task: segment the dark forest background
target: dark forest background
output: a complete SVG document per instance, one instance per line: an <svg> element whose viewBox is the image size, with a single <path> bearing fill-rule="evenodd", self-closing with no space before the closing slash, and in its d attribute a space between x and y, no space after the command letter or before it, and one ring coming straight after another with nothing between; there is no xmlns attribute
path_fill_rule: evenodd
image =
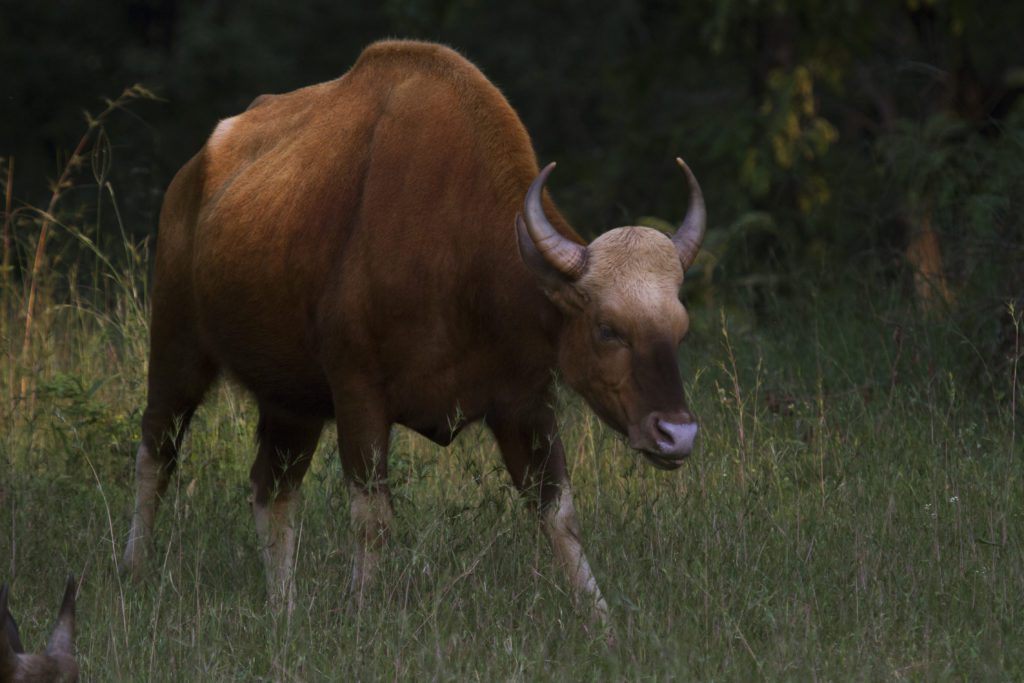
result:
<svg viewBox="0 0 1024 683"><path fill-rule="evenodd" d="M914 309L952 321L989 362L1006 360L1012 322L1007 306L1024 292L1024 47L1024 3L909 0L882 2L816 0L655 2L589 0L554 3L489 3L476 0L386 0L382 3L143 0L100 2L0 0L0 159L0 179L11 198L6 208L4 278L24 285L38 247L39 215L21 208L54 205L64 225L90 226L89 238L110 254L125 235L135 242L154 235L162 192L178 167L200 147L219 119L239 112L258 94L285 91L342 75L367 43L389 36L445 42L471 59L503 90L530 130L541 160L561 163L551 189L569 219L586 237L628 222L668 226L687 209L683 180L672 158L686 157L704 187L710 214L707 249L687 285L690 299L760 311L765 300L805 297L810 292L863 286L904 296ZM56 228L42 251L49 268L71 268L83 240ZM90 130L88 120L133 83L142 85ZM75 157L76 144L86 131L90 135Z"/></svg>

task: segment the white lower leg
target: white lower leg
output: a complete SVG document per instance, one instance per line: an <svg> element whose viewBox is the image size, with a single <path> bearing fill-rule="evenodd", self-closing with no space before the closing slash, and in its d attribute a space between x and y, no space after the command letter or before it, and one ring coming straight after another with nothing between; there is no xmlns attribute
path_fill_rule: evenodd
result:
<svg viewBox="0 0 1024 683"><path fill-rule="evenodd" d="M389 495L382 491L365 491L354 484L350 484L351 503L350 508L351 518L356 537L356 548L353 561L352 582L351 587L358 604L362 604L364 592L371 585L380 561L380 553L385 541L393 516Z"/></svg>
<svg viewBox="0 0 1024 683"><path fill-rule="evenodd" d="M140 570L145 558L146 549L145 545L152 533L154 520L160 497L167 486L168 474L165 464L154 458L145 444L140 444L136 457L136 496L131 528L124 555L122 568L134 575Z"/></svg>
<svg viewBox="0 0 1024 683"><path fill-rule="evenodd" d="M545 512L543 520L544 529L551 542L555 559L565 572L576 600L591 611L591 617L603 624L608 624L608 606L602 595L581 545L580 534L571 492L568 484L562 484L558 499Z"/></svg>
<svg viewBox="0 0 1024 683"><path fill-rule="evenodd" d="M259 547L266 573L268 596L271 605L276 609L285 608L289 614L294 608L295 597L294 574L296 535L293 522L294 510L299 499L298 491L287 494L283 494L267 504L253 503L253 511Z"/></svg>

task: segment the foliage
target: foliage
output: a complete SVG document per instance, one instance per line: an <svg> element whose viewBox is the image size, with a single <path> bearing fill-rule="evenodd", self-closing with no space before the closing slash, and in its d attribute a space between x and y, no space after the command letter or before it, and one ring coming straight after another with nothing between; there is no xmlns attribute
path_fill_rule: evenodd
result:
<svg viewBox="0 0 1024 683"><path fill-rule="evenodd" d="M113 133L120 142L113 171L127 225L136 239L154 232L160 197L171 175L202 143L219 118L239 112L256 94L286 90L337 76L346 70L363 46L377 38L394 35L445 41L469 55L504 90L534 136L540 157L563 162L553 190L582 233L589 236L647 215L673 221L685 211L685 191L671 159L681 154L691 162L707 191L713 231L750 225L749 214L770 218L770 231L761 220L716 275L715 288L745 304L759 301L764 290L795 289L804 277L825 278L868 256L884 257L905 242L907 228L892 218L936 195L961 198L990 213L1020 191L1019 184L990 189L975 182L949 190L943 184L963 161L1013 152L1021 121L1009 115L1022 88L1011 76L1020 68L1012 27L1024 22L1024 9L1006 4L985 21L960 0L879 3L802 0L676 3L609 2L493 5L465 0L393 0L370 7L341 3L196 3L171 0L137 0L124 7L90 7L74 2L30 4L1 0L0 47L15 93L0 114L0 156L18 160L17 198L32 206L44 203L37 190L78 126L73 112L126 82L143 82L165 100L139 109L142 119L122 118ZM980 221L942 226L945 250L996 254ZM1007 299L1013 279L991 284L990 296ZM1011 218L1003 231L1020 242L1024 228ZM1024 177L1013 163L999 183ZM61 41L36 40L39 33L61 35Z"/></svg>

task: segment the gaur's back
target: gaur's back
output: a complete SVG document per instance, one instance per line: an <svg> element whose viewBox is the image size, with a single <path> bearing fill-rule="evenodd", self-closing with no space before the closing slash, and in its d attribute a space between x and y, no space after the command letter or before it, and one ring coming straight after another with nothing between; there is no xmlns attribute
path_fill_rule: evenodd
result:
<svg viewBox="0 0 1024 683"><path fill-rule="evenodd" d="M192 282L168 289L191 289L195 316L210 353L251 389L272 401L304 400L329 405L321 369L324 325L330 327L331 344L345 347L343 354L365 365L386 357L388 376L429 373L454 353L463 356L516 323L507 301L520 301L532 315L547 305L525 272L514 243L513 218L537 167L527 132L502 95L475 67L452 50L436 45L392 40L369 47L349 73L336 80L281 95L260 98L244 113L219 123L203 150L183 169L169 191L160 230L156 293L165 288L161 280ZM565 234L573 235L551 206L550 214ZM417 339L416 359L401 347ZM446 357L431 358L432 347Z"/></svg>

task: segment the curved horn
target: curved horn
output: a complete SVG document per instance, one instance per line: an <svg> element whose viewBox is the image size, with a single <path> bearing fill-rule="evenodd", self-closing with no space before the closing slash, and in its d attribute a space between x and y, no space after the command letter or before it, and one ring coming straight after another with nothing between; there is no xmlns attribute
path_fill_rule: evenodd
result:
<svg viewBox="0 0 1024 683"><path fill-rule="evenodd" d="M5 583L0 589L0 679L11 681L18 665L18 657L24 651L20 641L17 625L8 610L8 602L9 588Z"/></svg>
<svg viewBox="0 0 1024 683"><path fill-rule="evenodd" d="M573 281L582 276L586 263L586 248L562 236L550 223L544 213L542 203L542 194L544 183L556 164L552 162L541 171L528 190L524 202L524 218L527 231L538 252L549 265Z"/></svg>
<svg viewBox="0 0 1024 683"><path fill-rule="evenodd" d="M706 228L706 210L702 191L695 177L685 162L680 158L675 158L678 164L686 175L690 193L689 209L682 223L672 238L678 252L684 271L688 269L699 251Z"/></svg>
<svg viewBox="0 0 1024 683"><path fill-rule="evenodd" d="M65 655L69 657L74 657L75 619L76 579L70 574L67 578L65 593L55 626L48 642L46 653L50 655Z"/></svg>

